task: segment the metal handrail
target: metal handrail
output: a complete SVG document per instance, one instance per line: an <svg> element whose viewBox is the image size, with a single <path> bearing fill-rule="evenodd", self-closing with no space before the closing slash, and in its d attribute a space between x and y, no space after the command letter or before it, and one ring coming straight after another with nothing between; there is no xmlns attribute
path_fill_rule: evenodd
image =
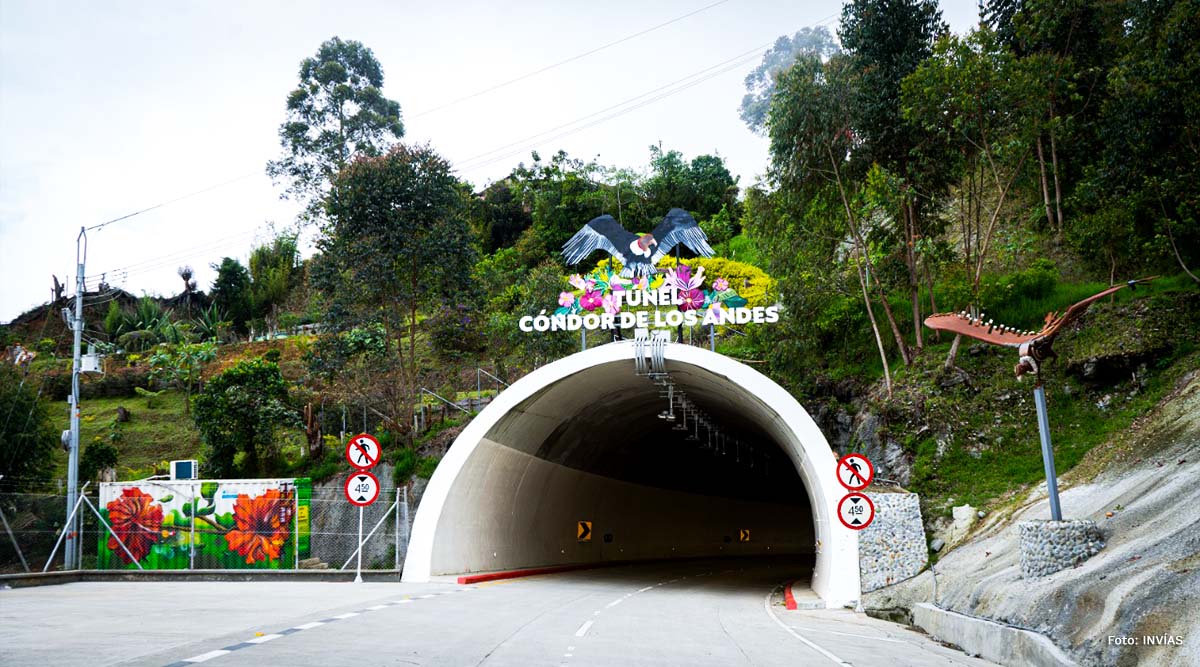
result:
<svg viewBox="0 0 1200 667"><path fill-rule="evenodd" d="M498 382L502 384L506 387L510 387L509 383L508 383L494 375L485 370L481 368L477 368L477 374L481 373Z"/></svg>
<svg viewBox="0 0 1200 667"><path fill-rule="evenodd" d="M445 398L421 386L420 391L428 394L461 411L469 414L471 412L456 403Z"/></svg>

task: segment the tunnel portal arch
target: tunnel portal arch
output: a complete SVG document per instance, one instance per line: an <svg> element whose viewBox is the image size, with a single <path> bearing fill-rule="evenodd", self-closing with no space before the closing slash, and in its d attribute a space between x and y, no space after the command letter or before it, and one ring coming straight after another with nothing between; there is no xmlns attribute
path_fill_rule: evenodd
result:
<svg viewBox="0 0 1200 667"><path fill-rule="evenodd" d="M475 571L540 566L577 562L580 555L568 552L567 545L527 527L557 509L547 499L560 501L588 485L595 476L575 470L568 476L547 474L545 467L557 465L533 454L517 451L522 444L562 436L575 415L581 415L596 396L620 397L621 391L605 393L605 386L618 386L634 376L634 344L611 343L576 353L535 370L499 394L456 438L429 482L415 516L403 572L403 581L424 582L432 577ZM698 347L669 343L664 354L667 371L684 385L750 420L784 452L802 482L812 516L813 590L832 608L859 600L858 534L842 527L836 516L837 503L844 492L835 478L836 458L818 427L804 408L782 387L744 363ZM646 553L634 554L629 559L651 557ZM514 443L517 449L497 443Z"/></svg>

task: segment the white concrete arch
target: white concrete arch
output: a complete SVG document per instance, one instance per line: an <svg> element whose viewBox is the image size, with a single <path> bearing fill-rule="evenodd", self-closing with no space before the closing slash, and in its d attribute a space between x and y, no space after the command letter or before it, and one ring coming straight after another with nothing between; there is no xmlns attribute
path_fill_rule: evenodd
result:
<svg viewBox="0 0 1200 667"><path fill-rule="evenodd" d="M493 440L520 440L540 428L543 435L550 432L556 415L548 413L547 404L566 411L582 409L582 393L602 390L602 368L612 377L613 368L634 376L632 343L611 343L569 356L532 372L498 395L458 436L429 482L415 517L402 580L421 583L434 576L484 570L540 566L576 562L582 557L568 553L568 544L521 531L524 524L561 519L554 508L528 503L531 494L569 494L592 483L594 475L579 471L562 474L567 469L498 444ZM825 438L807 412L786 390L748 365L698 347L674 344L665 346L668 372L700 376L711 396L716 391L765 432L784 450L802 481L811 507L816 559L811 586L830 607L842 606L860 598L857 533L844 528L836 517L837 503L844 493L835 476L836 459ZM616 494L608 487L601 502L611 505L608 510L629 512L620 500L643 487L624 484ZM498 550L518 546L522 554L505 559ZM586 387L569 383L574 376L588 378ZM638 553L625 553L621 558L637 559ZM558 473L548 475L544 469L553 466ZM553 403L536 401L551 395ZM489 566L494 555L497 568Z"/></svg>

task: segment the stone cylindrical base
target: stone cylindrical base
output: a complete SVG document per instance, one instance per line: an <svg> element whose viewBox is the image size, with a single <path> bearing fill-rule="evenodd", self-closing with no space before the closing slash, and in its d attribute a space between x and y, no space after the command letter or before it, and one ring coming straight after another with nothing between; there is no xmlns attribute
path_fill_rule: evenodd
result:
<svg viewBox="0 0 1200 667"><path fill-rule="evenodd" d="M1019 523L1019 552L1022 578L1042 577L1081 563L1100 551L1105 545L1103 533L1092 520L1077 520L1049 521L1039 520Z"/></svg>

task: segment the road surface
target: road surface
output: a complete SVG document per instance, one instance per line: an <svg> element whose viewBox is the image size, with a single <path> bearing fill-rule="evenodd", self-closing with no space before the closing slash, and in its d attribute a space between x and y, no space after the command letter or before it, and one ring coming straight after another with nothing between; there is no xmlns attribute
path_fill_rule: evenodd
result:
<svg viewBox="0 0 1200 667"><path fill-rule="evenodd" d="M793 570L776 561L726 559L617 567L499 581L467 586L450 583L410 584L370 582L360 583L276 582L96 582L0 590L0 665L47 667L113 665L159 667L204 664L208 667L430 665L530 666L751 665L880 666L989 665L910 630L846 610L787 611L779 602L779 586Z"/></svg>

